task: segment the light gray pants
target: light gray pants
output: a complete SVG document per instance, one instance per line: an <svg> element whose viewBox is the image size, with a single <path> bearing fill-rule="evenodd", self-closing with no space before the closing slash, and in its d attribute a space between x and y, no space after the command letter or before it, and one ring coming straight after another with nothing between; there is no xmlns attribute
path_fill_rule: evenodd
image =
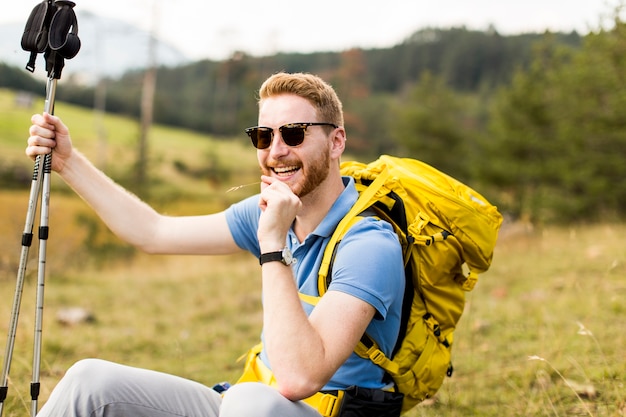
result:
<svg viewBox="0 0 626 417"><path fill-rule="evenodd" d="M303 402L292 402L284 397L274 389L259 383L245 383L235 385L228 390L223 398L211 388L190 380L167 374L144 369L130 367L96 359L86 359L78 362L71 367L52 392L48 400L38 413L38 417L249 417L320 417L319 413Z"/></svg>

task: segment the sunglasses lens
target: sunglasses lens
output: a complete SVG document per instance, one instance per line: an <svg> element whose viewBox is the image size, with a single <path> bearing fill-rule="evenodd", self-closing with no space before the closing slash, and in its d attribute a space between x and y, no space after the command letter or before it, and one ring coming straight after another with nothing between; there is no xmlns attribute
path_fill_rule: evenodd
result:
<svg viewBox="0 0 626 417"><path fill-rule="evenodd" d="M258 127L253 128L246 129L246 131L256 149L264 149L269 147L271 143L272 137L272 130L268 128Z"/></svg>
<svg viewBox="0 0 626 417"><path fill-rule="evenodd" d="M300 126L282 126L280 130L283 141L289 146L296 146L302 144L304 140L306 127Z"/></svg>
<svg viewBox="0 0 626 417"><path fill-rule="evenodd" d="M300 124L289 124L281 126L279 129L283 142L289 146L297 146L303 143L307 127L311 125L316 125L319 123L304 123ZM273 136L273 129L266 127L252 127L245 130L254 145L257 149L267 149L271 144Z"/></svg>

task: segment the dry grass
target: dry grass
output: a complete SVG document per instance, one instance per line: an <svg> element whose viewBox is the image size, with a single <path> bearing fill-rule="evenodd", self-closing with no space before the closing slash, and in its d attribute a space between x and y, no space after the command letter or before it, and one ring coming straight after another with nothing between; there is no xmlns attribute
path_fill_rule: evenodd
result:
<svg viewBox="0 0 626 417"><path fill-rule="evenodd" d="M261 324L258 267L256 260L240 256L217 257L151 256L132 252L105 229L99 229L97 237L101 243L107 242L118 249L107 258L90 259L84 248L86 232L73 219L86 208L80 200L54 195L52 201L60 210L50 217L51 234L48 244L46 275L42 368L42 402L64 372L75 360L86 357L97 357L177 374L207 383L236 378L240 368L236 361L257 339ZM30 401L28 389L31 380L32 352L37 265L37 243L31 249L11 370L10 393L5 405L7 417L27 414ZM0 335L6 336L14 292L22 226L1 221L1 235L16 237L2 240L3 263L0 269ZM68 327L56 320L57 313L66 307L81 307L93 313L94 321ZM2 215L17 212L2 204ZM17 201L22 195L6 198L2 192L3 201Z"/></svg>
<svg viewBox="0 0 626 417"><path fill-rule="evenodd" d="M545 416L623 416L626 412L625 378L626 374L625 298L626 294L626 247L622 237L626 229L625 225L597 225L566 228L552 228L515 234L499 242L493 267L482 278L474 292L469 294L467 308L456 335L454 351L455 375L444 384L433 405L420 407L410 416Z"/></svg>
<svg viewBox="0 0 626 417"><path fill-rule="evenodd" d="M507 237L499 242L492 270L482 276L477 288L468 295L468 305L455 339L454 355L455 373L444 385L434 401L416 408L409 416L568 416L573 415L624 416L626 364L626 338L625 327L626 263L623 239L626 229L625 225L598 225L528 231ZM45 310L42 376L43 400L71 362L86 357L97 357L173 373L208 383L235 379L240 371L236 359L256 340L261 323L258 272L255 260L248 257L153 257L126 251L112 252L112 258L92 262L80 247L84 232L71 218L85 209L82 203L67 196L54 200L64 214L51 216L52 236L48 246L49 260ZM32 264L25 288L6 415L15 416L26 412L30 377L36 264ZM2 204L2 236L10 229L15 241L2 240L3 265L0 277L0 318L0 331L5 335L14 283L13 264L5 259L17 257L22 226L10 225L18 216ZM59 308L78 305L92 312L96 321L71 327L64 326L54 320ZM103 228L97 238L125 247ZM30 257L36 259L36 247Z"/></svg>

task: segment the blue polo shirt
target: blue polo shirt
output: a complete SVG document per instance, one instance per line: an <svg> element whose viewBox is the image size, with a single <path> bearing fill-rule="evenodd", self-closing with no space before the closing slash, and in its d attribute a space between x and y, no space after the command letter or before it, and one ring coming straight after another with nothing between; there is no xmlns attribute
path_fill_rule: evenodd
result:
<svg viewBox="0 0 626 417"><path fill-rule="evenodd" d="M399 332L401 308L405 282L401 246L390 224L372 217L367 217L350 228L340 243L332 268L332 281L328 290L347 293L367 302L375 308L377 313L367 329L367 333L376 341L388 357L391 353ZM298 261L292 266L299 292L318 297L318 272L325 248L336 227L359 197L352 178L344 177L346 187L317 228L300 243L292 229L288 233L286 244ZM258 258L260 254L257 231L261 211L258 205L259 196L255 195L231 206L226 211L226 216L231 233L237 245ZM368 388L382 388L384 371L367 359L362 359L353 353L346 362L342 365L324 388L325 390L344 389L353 385ZM303 301L303 307L309 315L314 307ZM271 368L265 352L261 352L261 358L266 365ZM337 317L337 330L341 330L342 317Z"/></svg>

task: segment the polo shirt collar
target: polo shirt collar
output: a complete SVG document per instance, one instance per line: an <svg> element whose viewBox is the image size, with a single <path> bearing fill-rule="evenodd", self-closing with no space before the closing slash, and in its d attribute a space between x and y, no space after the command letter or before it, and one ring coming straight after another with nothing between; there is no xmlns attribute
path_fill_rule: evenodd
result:
<svg viewBox="0 0 626 417"><path fill-rule="evenodd" d="M354 179L351 177L344 176L342 178L345 188L332 206L328 213L317 227L312 234L327 238L330 237L343 217L346 215L358 199L358 192L356 189Z"/></svg>

